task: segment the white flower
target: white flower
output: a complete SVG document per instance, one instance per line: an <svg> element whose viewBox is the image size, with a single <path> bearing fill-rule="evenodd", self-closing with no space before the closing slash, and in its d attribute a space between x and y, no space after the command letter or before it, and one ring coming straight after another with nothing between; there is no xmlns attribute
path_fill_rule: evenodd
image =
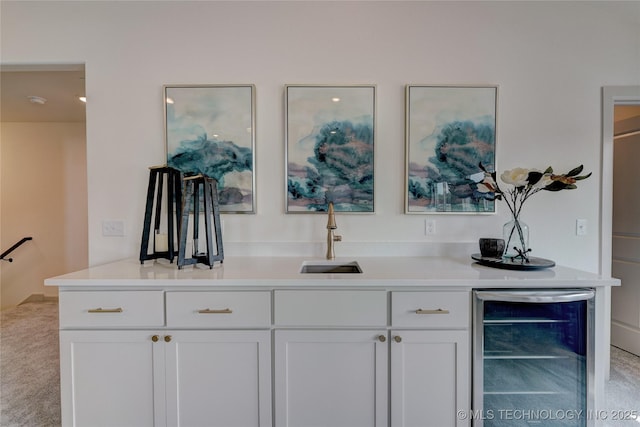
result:
<svg viewBox="0 0 640 427"><path fill-rule="evenodd" d="M516 188L521 187L528 185L528 177L531 170L522 168L514 168L516 169L508 170L504 171L501 175L501 180L508 184L514 185Z"/></svg>

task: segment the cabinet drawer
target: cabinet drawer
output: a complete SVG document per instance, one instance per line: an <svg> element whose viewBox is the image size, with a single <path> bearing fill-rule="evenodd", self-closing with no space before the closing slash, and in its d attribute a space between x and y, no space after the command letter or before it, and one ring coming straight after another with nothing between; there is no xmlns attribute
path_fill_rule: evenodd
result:
<svg viewBox="0 0 640 427"><path fill-rule="evenodd" d="M470 308L470 292L392 292L392 327L420 327L449 328L469 328Z"/></svg>
<svg viewBox="0 0 640 427"><path fill-rule="evenodd" d="M275 324L279 326L387 326L387 298L386 291L313 291L309 290L299 291L283 291L274 292Z"/></svg>
<svg viewBox="0 0 640 427"><path fill-rule="evenodd" d="M164 326L164 300L162 291L81 291L76 292L70 291L59 293L59 314L60 328L111 327L159 327Z"/></svg>
<svg viewBox="0 0 640 427"><path fill-rule="evenodd" d="M168 292L166 297L167 309L167 327L269 327L271 323L271 309L270 292L266 291L244 292Z"/></svg>

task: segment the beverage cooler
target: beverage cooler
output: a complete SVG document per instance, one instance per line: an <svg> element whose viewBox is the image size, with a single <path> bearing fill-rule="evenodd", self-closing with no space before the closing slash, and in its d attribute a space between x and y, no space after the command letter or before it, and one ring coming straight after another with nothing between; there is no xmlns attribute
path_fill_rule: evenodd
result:
<svg viewBox="0 0 640 427"><path fill-rule="evenodd" d="M552 426L580 427L593 425L588 413L593 409L594 347L594 289L569 289L561 290L474 290L474 308L473 425L485 427Z"/></svg>

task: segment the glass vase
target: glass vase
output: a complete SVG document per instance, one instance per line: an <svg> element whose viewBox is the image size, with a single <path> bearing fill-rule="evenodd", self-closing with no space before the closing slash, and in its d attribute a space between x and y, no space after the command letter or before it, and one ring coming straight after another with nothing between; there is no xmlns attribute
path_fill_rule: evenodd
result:
<svg viewBox="0 0 640 427"><path fill-rule="evenodd" d="M527 224L522 221L516 216L512 220L504 224L503 229L503 238L505 242L505 251L504 256L512 257L519 255L518 250L523 254L526 254L529 249L529 228Z"/></svg>

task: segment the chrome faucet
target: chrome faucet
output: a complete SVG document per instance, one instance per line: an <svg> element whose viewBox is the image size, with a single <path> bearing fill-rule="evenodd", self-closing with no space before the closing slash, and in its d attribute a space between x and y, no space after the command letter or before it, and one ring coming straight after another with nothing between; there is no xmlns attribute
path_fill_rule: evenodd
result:
<svg viewBox="0 0 640 427"><path fill-rule="evenodd" d="M335 218L333 202L329 202L328 209L328 221L326 227L328 231L327 236L327 249L326 258L330 260L335 259L334 242L338 242L342 240L342 235L335 235L333 231L337 229Z"/></svg>

